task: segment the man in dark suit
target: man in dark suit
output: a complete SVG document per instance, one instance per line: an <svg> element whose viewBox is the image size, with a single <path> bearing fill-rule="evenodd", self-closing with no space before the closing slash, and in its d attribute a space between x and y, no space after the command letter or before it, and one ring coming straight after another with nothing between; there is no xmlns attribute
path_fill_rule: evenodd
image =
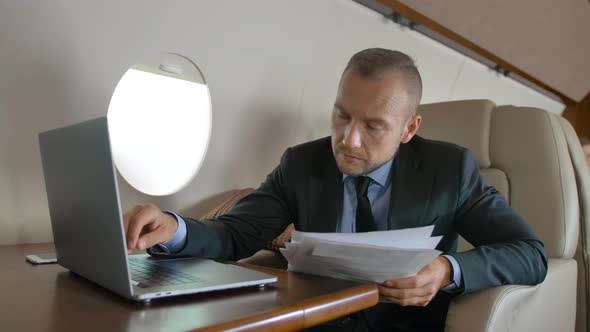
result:
<svg viewBox="0 0 590 332"><path fill-rule="evenodd" d="M229 213L214 220L194 220L165 212L152 205L135 207L124 216L129 248L145 249L153 246L170 254L229 259L240 259L251 255L262 248L292 221L297 230L315 232L355 232L398 229L435 224L434 234L444 236L437 248L444 253L412 277L388 280L379 286L381 297L393 303L384 303L341 320L322 325L320 329L377 330L443 330L450 296L506 284L537 284L546 276L547 260L543 246L522 218L513 211L500 193L485 184L473 156L467 149L447 143L427 140L415 135L421 123L421 116L417 112L422 92L421 77L412 60L401 52L382 49L368 49L353 55L342 75L332 115L331 136L287 149L278 165L254 193L241 200ZM472 250L456 253L458 233L476 247Z"/></svg>

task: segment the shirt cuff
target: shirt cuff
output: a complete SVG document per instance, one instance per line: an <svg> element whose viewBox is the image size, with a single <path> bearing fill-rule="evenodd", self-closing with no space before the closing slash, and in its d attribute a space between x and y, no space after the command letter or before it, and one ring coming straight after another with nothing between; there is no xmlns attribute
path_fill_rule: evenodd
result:
<svg viewBox="0 0 590 332"><path fill-rule="evenodd" d="M186 223L183 218L176 214L172 212L167 211L163 211L163 212L172 216L177 220L178 226L176 231L173 237L169 242L163 243L157 245L162 251L168 254L174 254L180 251L184 246L186 242L187 231L186 227Z"/></svg>
<svg viewBox="0 0 590 332"><path fill-rule="evenodd" d="M447 255L442 255L442 257L445 257L451 264L453 272L453 282L446 286L447 287L442 288L443 291L453 291L458 289L461 288L462 284L462 272L460 266L457 261L453 256Z"/></svg>

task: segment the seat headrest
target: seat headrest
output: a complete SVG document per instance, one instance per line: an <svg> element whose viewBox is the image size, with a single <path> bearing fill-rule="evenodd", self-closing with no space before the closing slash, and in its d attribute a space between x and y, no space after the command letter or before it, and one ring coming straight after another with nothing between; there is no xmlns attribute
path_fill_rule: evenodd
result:
<svg viewBox="0 0 590 332"><path fill-rule="evenodd" d="M491 113L496 106L491 100L466 100L464 101L454 101L420 105L418 112L423 118L418 134L422 132L428 133L427 138L435 140L445 141L460 145L470 149L473 153L477 160L480 168L487 168L491 165L489 147Z"/></svg>

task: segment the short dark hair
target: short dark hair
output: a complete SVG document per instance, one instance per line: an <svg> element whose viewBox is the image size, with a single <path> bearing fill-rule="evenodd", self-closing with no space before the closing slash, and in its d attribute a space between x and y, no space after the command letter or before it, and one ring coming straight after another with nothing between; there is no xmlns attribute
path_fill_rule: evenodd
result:
<svg viewBox="0 0 590 332"><path fill-rule="evenodd" d="M590 139L587 137L580 137L579 139L582 146L590 144Z"/></svg>
<svg viewBox="0 0 590 332"><path fill-rule="evenodd" d="M353 55L349 61L344 71L351 70L366 78L378 80L382 78L384 73L388 71L397 71L402 73L411 99L413 103L412 107L414 111L420 103L422 92L422 79L414 61L411 57L404 53L399 51L380 48L370 48L361 51Z"/></svg>

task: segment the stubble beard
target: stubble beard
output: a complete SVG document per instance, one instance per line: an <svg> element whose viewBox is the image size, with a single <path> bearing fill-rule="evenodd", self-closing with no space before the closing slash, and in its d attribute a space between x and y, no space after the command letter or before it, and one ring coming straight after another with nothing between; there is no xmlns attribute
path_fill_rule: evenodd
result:
<svg viewBox="0 0 590 332"><path fill-rule="evenodd" d="M338 168L341 173L351 176L358 176L366 174L371 172L377 169L385 164L395 157L399 151L400 144L398 144L394 152L391 157L375 165L368 165L368 157L363 157L365 165L360 169L349 169L346 165L345 155L348 151L338 146L332 148L333 156L336 162ZM354 152L352 155L355 156Z"/></svg>

